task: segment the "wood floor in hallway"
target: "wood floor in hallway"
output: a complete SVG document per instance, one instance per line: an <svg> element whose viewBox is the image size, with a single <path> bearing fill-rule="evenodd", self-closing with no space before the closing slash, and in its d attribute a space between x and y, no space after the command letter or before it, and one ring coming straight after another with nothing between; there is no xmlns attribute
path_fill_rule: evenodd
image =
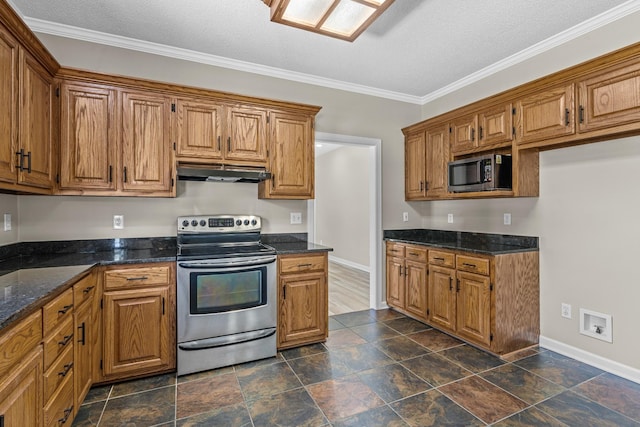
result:
<svg viewBox="0 0 640 427"><path fill-rule="evenodd" d="M369 273L364 271L341 264L333 261L329 261L329 315L334 315L369 309Z"/></svg>

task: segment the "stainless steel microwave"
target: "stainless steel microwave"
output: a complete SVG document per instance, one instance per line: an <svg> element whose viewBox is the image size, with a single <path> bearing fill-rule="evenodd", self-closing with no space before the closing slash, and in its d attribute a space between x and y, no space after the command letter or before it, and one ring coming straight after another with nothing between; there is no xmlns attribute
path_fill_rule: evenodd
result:
<svg viewBox="0 0 640 427"><path fill-rule="evenodd" d="M512 162L511 155L490 154L481 156L469 158L453 161L448 163L448 190L451 192L467 192L501 190L512 190Z"/></svg>

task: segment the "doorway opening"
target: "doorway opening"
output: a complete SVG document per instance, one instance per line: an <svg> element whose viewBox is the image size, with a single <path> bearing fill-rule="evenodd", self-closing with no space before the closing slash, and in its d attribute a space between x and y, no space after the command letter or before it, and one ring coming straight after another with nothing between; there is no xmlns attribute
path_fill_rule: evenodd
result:
<svg viewBox="0 0 640 427"><path fill-rule="evenodd" d="M330 254L330 273L337 277L368 282L368 301L360 299L368 308L379 309L387 307L382 297L381 263L382 245L381 212L381 139L315 132L316 145L324 145L315 149L320 150L320 161L316 157L316 176L319 172L318 165L331 170L320 170L321 174L330 174L330 179L316 180L316 200L309 200L307 208L309 240L335 248ZM346 181L342 186L340 179L359 181L361 194L356 197L342 196L350 199L336 204L341 195L330 194L349 186ZM321 234L328 230L341 230L340 236L334 235L328 242ZM360 168L348 166L349 158L354 159L359 158ZM350 178L346 174L357 169L366 175ZM330 207L331 215L320 216L325 209L326 202L333 203ZM341 300L329 305L335 309L340 310ZM323 156L322 151L326 151L329 145L335 152ZM339 292L333 296L337 299L350 297ZM326 200L323 201L322 182L326 183L325 190ZM331 156L331 161L325 160Z"/></svg>

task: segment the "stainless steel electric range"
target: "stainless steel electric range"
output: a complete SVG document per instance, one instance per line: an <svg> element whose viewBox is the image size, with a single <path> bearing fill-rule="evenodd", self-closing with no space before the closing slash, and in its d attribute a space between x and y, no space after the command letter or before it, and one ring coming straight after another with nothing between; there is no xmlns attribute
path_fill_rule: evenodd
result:
<svg viewBox="0 0 640 427"><path fill-rule="evenodd" d="M276 356L276 253L274 249L260 243L261 221L260 216L242 215L202 215L178 217L177 250L177 370L180 375Z"/></svg>

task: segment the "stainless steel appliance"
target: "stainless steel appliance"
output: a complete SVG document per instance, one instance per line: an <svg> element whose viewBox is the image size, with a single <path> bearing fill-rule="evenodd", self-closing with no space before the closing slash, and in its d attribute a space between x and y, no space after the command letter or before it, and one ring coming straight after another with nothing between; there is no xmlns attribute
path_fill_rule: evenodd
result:
<svg viewBox="0 0 640 427"><path fill-rule="evenodd" d="M238 215L179 216L177 239L177 370L180 375L276 356L276 253L274 249L260 243L261 218L257 216Z"/></svg>
<svg viewBox="0 0 640 427"><path fill-rule="evenodd" d="M496 190L512 190L512 166L511 155L491 154L454 161L448 163L448 191L455 192L489 191Z"/></svg>

